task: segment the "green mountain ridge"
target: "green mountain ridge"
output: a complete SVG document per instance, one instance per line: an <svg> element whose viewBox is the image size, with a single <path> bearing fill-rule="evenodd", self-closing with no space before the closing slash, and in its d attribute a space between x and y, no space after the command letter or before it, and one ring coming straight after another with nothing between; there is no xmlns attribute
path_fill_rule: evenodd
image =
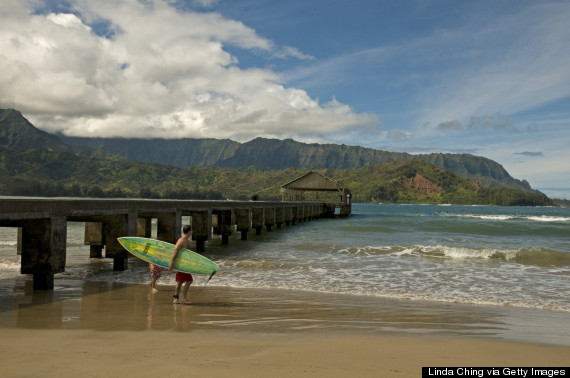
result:
<svg viewBox="0 0 570 378"><path fill-rule="evenodd" d="M99 139L87 146L70 146L55 136L37 129L15 110L0 110L0 195L11 195L126 197L238 199L248 199L255 195L267 200L280 200L280 186L314 169L352 189L356 202L513 204L551 204L545 195L514 179L497 163L485 158L470 155L432 154L422 156L461 172L479 175L477 182L422 160L417 156L342 145L305 144L289 140L282 141L259 138L243 144L227 140L204 139L156 140ZM133 161L142 151L148 155L158 150L170 159L189 158L176 149L191 148L190 160L201 157L203 166L182 167ZM258 167L249 164L255 159L289 167L285 169L273 169L271 164ZM128 155L119 156L110 153L104 148L115 143ZM327 195L316 194L314 199L336 201L336 194ZM326 160L330 166L321 169L299 167L321 164ZM484 183L495 180L495 189ZM376 160L387 160L383 163L371 164ZM239 168L230 167L242 162Z"/></svg>
<svg viewBox="0 0 570 378"><path fill-rule="evenodd" d="M439 153L419 155L413 155L406 153L390 152L356 146L325 144L306 144L289 139L285 140L258 138L242 144L230 140L204 139L182 139L178 140L156 139L89 138L67 137L61 136L62 140L71 145L102 149L123 156L132 161L136 161L181 167L219 167L239 169L250 167L281 170L292 167L304 169L354 169L397 161L405 161L420 159L461 176L467 177L480 184L497 188L504 187L525 190L533 190L527 181L514 179L499 163L487 158L468 154L445 154Z"/></svg>
<svg viewBox="0 0 570 378"><path fill-rule="evenodd" d="M44 147L60 151L70 150L72 146L83 155L94 156L103 156L108 153L124 157L129 160L178 167L220 167L240 169L252 166L261 169L284 169L292 167L304 169L353 169L396 161L420 159L486 186L497 187L507 187L524 190L532 190L528 182L515 179L498 163L488 158L467 154L445 154L439 153L419 155L413 155L406 153L390 152L357 146L326 144L307 144L288 139L284 140L257 138L244 144L226 139L158 139L90 138L58 136L44 132L36 128L30 123L16 109L0 110L0 145L20 151L32 148Z"/></svg>
<svg viewBox="0 0 570 378"><path fill-rule="evenodd" d="M8 109L4 110L0 109L0 146L8 148L17 151L24 151L39 148L46 148L61 151L72 149L63 143L57 136L48 133L36 128L28 120L24 118L20 112L13 109Z"/></svg>
<svg viewBox="0 0 570 378"><path fill-rule="evenodd" d="M88 157L64 151L41 149L19 152L0 147L0 195L90 197L114 197L204 199L222 199L247 200L255 196L262 200L281 200L281 185L310 172L302 169L270 170L191 167L183 168L136 162ZM506 188L482 188L468 179L454 174L417 159L355 169L331 170L317 170L322 174L352 189L354 202L435 203L510 205L553 205L543 193ZM306 199L333 202L338 202L338 193L312 193L306 195Z"/></svg>

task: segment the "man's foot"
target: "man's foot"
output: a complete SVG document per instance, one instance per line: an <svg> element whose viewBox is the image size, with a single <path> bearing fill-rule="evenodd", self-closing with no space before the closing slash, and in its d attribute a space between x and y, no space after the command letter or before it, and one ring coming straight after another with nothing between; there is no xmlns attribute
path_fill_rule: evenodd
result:
<svg viewBox="0 0 570 378"><path fill-rule="evenodd" d="M177 304L190 305L192 302L185 299L181 299L175 298L173 302L173 304Z"/></svg>
<svg viewBox="0 0 570 378"><path fill-rule="evenodd" d="M159 290L155 288L152 288L151 290L152 294L154 294L158 293Z"/></svg>

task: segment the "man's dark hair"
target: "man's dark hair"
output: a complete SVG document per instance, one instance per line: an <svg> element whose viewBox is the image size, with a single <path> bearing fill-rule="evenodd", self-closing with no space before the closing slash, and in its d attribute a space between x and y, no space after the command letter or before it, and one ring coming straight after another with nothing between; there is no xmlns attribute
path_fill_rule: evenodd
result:
<svg viewBox="0 0 570 378"><path fill-rule="evenodd" d="M192 229L191 225L185 225L183 228L183 234L185 234L192 230Z"/></svg>

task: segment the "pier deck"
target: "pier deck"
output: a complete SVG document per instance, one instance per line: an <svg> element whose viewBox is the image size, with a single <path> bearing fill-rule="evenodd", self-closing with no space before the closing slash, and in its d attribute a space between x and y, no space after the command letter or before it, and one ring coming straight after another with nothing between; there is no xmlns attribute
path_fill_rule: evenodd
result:
<svg viewBox="0 0 570 378"><path fill-rule="evenodd" d="M227 244L233 231L241 232L241 240L247 240L247 232L253 228L258 236L264 227L269 232L275 227L289 226L301 221L334 216L336 208L341 208L341 215L350 215L350 207L343 203L301 202L233 201L171 200L135 199L33 198L0 198L0 227L19 227L18 250L21 255L21 274L33 274L34 289L54 289L54 274L65 272L67 225L68 221L86 222L85 243L90 245L90 257L101 257L112 258L114 270L124 270L128 268L128 254L117 241L118 236L150 236L151 219L157 219L157 238L174 244L181 235L182 216L190 216L197 253L205 251L205 242L211 239L214 233L222 236L222 243Z"/></svg>

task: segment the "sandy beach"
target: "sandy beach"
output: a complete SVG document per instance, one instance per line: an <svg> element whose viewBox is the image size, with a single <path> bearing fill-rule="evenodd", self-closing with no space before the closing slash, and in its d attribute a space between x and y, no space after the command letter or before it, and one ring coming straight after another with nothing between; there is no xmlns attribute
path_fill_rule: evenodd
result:
<svg viewBox="0 0 570 378"><path fill-rule="evenodd" d="M569 364L570 348L563 347L496 341L415 336L333 335L272 334L248 332L205 332L179 333L167 331L138 332L75 330L33 330L9 329L2 332L2 355L3 377L53 377L70 376L93 377L180 377L197 376L220 377L283 377L300 376L325 377L420 377L422 366L563 366Z"/></svg>
<svg viewBox="0 0 570 378"><path fill-rule="evenodd" d="M192 306L173 305L170 298L172 287L159 285L160 291L152 296L147 286L59 280L53 292L31 291L29 282L19 279L11 289L2 291L0 322L2 333L0 359L5 377L43 377L76 376L109 377L182 377L203 375L211 377L281 377L302 376L325 377L420 377L422 366L569 366L570 346L537 337L535 343L524 340L543 332L523 322L531 313L478 306L445 305L276 290L212 288L191 288ZM539 323L563 327L555 313L554 318L544 317Z"/></svg>

